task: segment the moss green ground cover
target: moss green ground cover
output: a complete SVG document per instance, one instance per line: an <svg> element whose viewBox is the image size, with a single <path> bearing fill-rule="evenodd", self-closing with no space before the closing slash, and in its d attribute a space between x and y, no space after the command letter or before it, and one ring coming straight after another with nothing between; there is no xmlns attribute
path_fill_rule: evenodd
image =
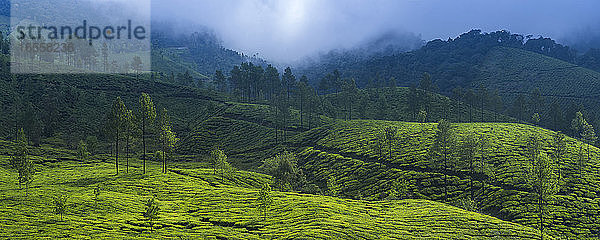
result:
<svg viewBox="0 0 600 240"><path fill-rule="evenodd" d="M29 190L29 196L25 196L25 191L18 189L15 172L7 168L8 157L5 150L0 154L0 237L12 239L48 238L53 239L287 239L457 239L530 239L538 234L534 229L428 200L364 201L294 193L273 192L274 202L265 220L257 209L258 187L271 179L261 174L239 171L223 179L203 162L184 162L173 164L168 174L159 173L159 164L152 162L149 173L145 175L140 174L139 159L133 159L129 174L123 172L115 177L113 159L102 155L83 161L74 158L71 151L44 147L31 150L38 171ZM152 196L156 197L161 210L152 232L142 214L145 210L144 204ZM59 215L53 212L52 198L62 194L68 195L68 210L61 222ZM102 189L96 204L93 192L98 184ZM6 142L1 142L4 150L12 146Z"/></svg>
<svg viewBox="0 0 600 240"><path fill-rule="evenodd" d="M444 196L443 169L434 163L430 154L430 147L433 142L435 123L425 124L378 121L353 121L332 124L297 135L288 145L298 149L302 164L310 179L324 188L328 177L333 175L342 182L342 195L352 198L360 197L375 200L385 198L394 181L405 180L412 197L454 203L463 199L470 194L469 182L470 176L467 165L455 159L451 160L448 175L448 198ZM534 201L531 190L526 183L526 171L528 164L525 139L532 134L539 136L544 144L542 152L546 154L553 154L549 145L555 132L527 125L504 123L476 123L474 124L455 124L455 131L458 139L470 134L486 136L490 143L485 158L492 170L490 173L475 175L473 191L481 212L507 220L530 226L537 226ZM563 175L561 191L551 203L549 228L553 235L571 238L591 238L596 237L600 226L598 188L600 176L598 167L600 163L600 150L594 147L589 148L591 161L587 162L587 145L571 138L567 138L567 152L559 165ZM383 156L379 155L374 147L375 143L376 131L387 126L396 126L400 133L399 145L394 149L391 158L387 153ZM580 176L577 161L581 146L586 160ZM480 154L476 154L476 158L480 159Z"/></svg>

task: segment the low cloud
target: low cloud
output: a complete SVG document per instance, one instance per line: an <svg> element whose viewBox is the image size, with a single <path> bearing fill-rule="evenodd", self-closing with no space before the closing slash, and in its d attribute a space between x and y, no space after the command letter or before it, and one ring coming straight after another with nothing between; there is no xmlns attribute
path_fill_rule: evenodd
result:
<svg viewBox="0 0 600 240"><path fill-rule="evenodd" d="M202 25L214 30L217 35L222 38L225 46L251 55L257 54L261 57L282 62L290 62L307 56L337 48L349 48L391 32L419 34L425 41L437 38L446 39L475 28L485 31L494 31L504 29L516 33L548 36L557 39L564 39L573 33L573 29L590 27L600 25L600 14L596 14L600 6L600 1L590 0L562 1L555 0L535 1L512 0L500 1L465 0L450 1L442 0L369 0L251 0L229 1L198 0L194 1L178 0L153 0L153 19L158 21L167 20L179 23L179 27L189 24ZM190 30L182 27L179 31Z"/></svg>

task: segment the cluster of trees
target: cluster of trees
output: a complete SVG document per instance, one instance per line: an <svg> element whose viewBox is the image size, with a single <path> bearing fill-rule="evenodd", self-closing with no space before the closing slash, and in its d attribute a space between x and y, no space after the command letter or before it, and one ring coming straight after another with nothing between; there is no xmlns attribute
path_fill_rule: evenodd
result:
<svg viewBox="0 0 600 240"><path fill-rule="evenodd" d="M227 160L227 156L224 151L219 148L215 148L210 152L209 161L213 169L215 175L219 175L221 176L221 180L224 181L226 177L230 177L232 173L236 170Z"/></svg>
<svg viewBox="0 0 600 240"><path fill-rule="evenodd" d="M277 118L273 124L278 137L278 139L285 139L285 133L289 123L290 117L290 108L294 108L300 110L300 129L310 128L315 125L317 114L322 113L323 100L309 83L307 77L303 76L298 79L289 67L281 74L273 65L268 65L264 68L259 65L255 65L251 62L245 62L238 66L234 66L229 76L225 76L222 71L216 70L213 80L213 84L217 90L232 93L241 100L249 102L263 102L267 101L271 106ZM283 136L279 136L279 131L283 131Z"/></svg>
<svg viewBox="0 0 600 240"><path fill-rule="evenodd" d="M166 110L164 107L157 116L156 110L153 102L150 96L146 93L142 93L139 99L139 105L136 112L127 108L121 98L117 97L114 101L110 110L106 118L105 133L113 142L114 146L116 175L119 173L119 153L123 146L120 146L121 141L125 142L126 173L129 173L129 162L131 143L136 139L141 139L142 143L142 147L143 173L146 174L147 146L147 141L149 137L155 137L162 150L162 172L167 173L167 157L173 150L178 139L172 129L170 120Z"/></svg>
<svg viewBox="0 0 600 240"><path fill-rule="evenodd" d="M300 109L300 125L304 127L306 118L309 129L314 122L313 117L318 114L347 120L370 117L380 119L388 119L393 110L389 105L390 99L386 98L385 91L379 90L375 92L375 96L369 96L366 91L360 91L354 78L343 78L338 70L326 74L318 83L318 92L311 85L304 74L297 82L290 68L286 68L282 75L270 64L266 69L248 62L234 67L229 78L220 71L216 72L213 82L218 90L234 92L242 99L253 101L270 100L277 116L274 128L285 131L289 117L290 108ZM435 98L433 93L440 90L429 73L425 72L419 79L418 84L413 84L409 89L406 103L413 121L428 122L432 111L431 107L434 100L443 106L439 109L441 118L448 119L452 117L459 122L495 122L506 118L499 115L510 115L521 121L568 133L572 136L577 136L571 130L568 118L574 116L575 112L580 111L584 112L582 106L578 106L573 103L566 107L555 101L549 104L538 88L527 94L518 95L512 102L502 98L497 90L491 90L482 85L476 88L468 88L456 87L452 89L452 98L456 100L459 106L455 108L453 113L449 111L451 102L443 98ZM387 82L377 74L374 86L379 87L395 86L396 81L393 77ZM600 121L592 112L585 112L591 125L599 125ZM375 113L367 113L368 101L375 101ZM474 114L475 109L479 110L480 115ZM418 119L421 115L425 116L425 120ZM462 109L469 109L465 113Z"/></svg>
<svg viewBox="0 0 600 240"><path fill-rule="evenodd" d="M506 114L512 116L520 121L529 123L546 128L567 133L571 136L577 138L580 136L578 129L572 127L571 121L572 117L581 118L586 115L586 124L592 128L600 125L600 120L593 112L587 111L581 105L577 105L573 102L569 105L562 105L555 101L548 103L547 98L542 95L539 89L535 89L529 94L520 94L509 104L500 96L496 90L490 91L484 85L476 89L465 89L458 87L453 89L453 98L469 106L470 111L465 118L458 113L459 122L464 119L469 122L479 121L490 122L496 122L499 114ZM493 118L490 116L486 119L483 114L484 109L494 113ZM481 117L474 116L472 110L479 108L481 111ZM592 140L591 145L596 143Z"/></svg>
<svg viewBox="0 0 600 240"><path fill-rule="evenodd" d="M482 195L485 195L485 186L492 184L495 179L494 167L488 160L491 147L489 142L484 135L477 136L467 135L461 139L455 134L451 123L442 119L438 124L431 151L435 165L440 167L444 176L444 196L448 201L447 181L448 171L453 169L449 164L458 164L469 168L470 184L470 200L475 200L473 180L478 179L482 184ZM548 146L535 134L529 136L525 138L527 164L524 173L525 178L531 190L533 202L536 207L536 212L539 222L539 229L543 232L546 223L545 219L549 214L549 203L559 191L564 174L560 170L559 166L565 163L566 143L564 134L557 132ZM593 129L581 116L580 112L573 121L573 125L580 129L582 138L595 139ZM590 162L589 153L587 162L579 163L580 179L583 166ZM542 149L551 149L551 154L546 154Z"/></svg>

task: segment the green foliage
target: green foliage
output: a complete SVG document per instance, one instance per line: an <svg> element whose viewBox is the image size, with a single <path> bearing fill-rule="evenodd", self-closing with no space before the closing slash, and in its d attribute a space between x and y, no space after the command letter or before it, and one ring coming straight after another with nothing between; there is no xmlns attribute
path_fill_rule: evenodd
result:
<svg viewBox="0 0 600 240"><path fill-rule="evenodd" d="M119 173L119 152L120 148L119 145L120 141L123 136L122 135L127 124L127 115L128 111L124 103L121 98L122 97L117 97L113 103L110 112L108 121L108 125L107 127L109 132L113 132L112 138L114 138L115 146L115 171L118 176Z"/></svg>
<svg viewBox="0 0 600 240"><path fill-rule="evenodd" d="M470 200L473 201L474 197L474 191L475 193L473 182L474 182L476 165L476 154L479 148L479 143L473 134L468 134L470 135L463 136L458 148L459 159L462 166L466 166L469 170L469 180Z"/></svg>
<svg viewBox="0 0 600 240"><path fill-rule="evenodd" d="M420 110L418 116L417 121L421 123L425 123L427 118L427 112L424 110Z"/></svg>
<svg viewBox="0 0 600 240"><path fill-rule="evenodd" d="M11 206L0 211L2 235L7 238L19 238L25 235L39 238L62 239L68 231L70 238L115 239L152 239L161 236L197 239L225 238L232 239L304 239L308 238L341 239L351 236L361 236L366 239L391 238L399 236L416 239L427 238L435 239L446 238L456 239L493 238L499 235L512 237L516 239L532 239L540 235L538 230L485 215L469 212L440 203L427 200L361 201L324 196L272 191L273 204L269 206L266 219L263 211L256 211L258 190L271 181L269 176L240 170L224 184L205 163L187 162L174 162L171 168L173 174L160 174L159 168L148 168L150 174L138 174L115 176L113 163L104 161L81 163L77 161L66 161L54 162L54 158L73 157L73 151L45 147L31 149L37 160L47 163L41 166L36 179L41 183L35 187L39 197L31 198L25 205L18 200L19 191L10 186L8 170L0 167L0 183L4 196L0 201L1 206ZM62 191L69 192L69 206L67 221L59 224L51 224L59 217L48 210L49 196ZM161 228L156 220L150 233L147 218L142 216L146 209L147 200L152 194L159 200ZM100 181L102 185L102 207L92 210L94 196L91 191ZM0 161L7 161L8 157L0 151ZM110 159L107 155L97 155L98 159ZM8 142L0 141L0 146L11 146ZM406 222L419 223L408 226ZM338 168L332 175L344 169ZM380 184L386 188L390 185Z"/></svg>
<svg viewBox="0 0 600 240"><path fill-rule="evenodd" d="M87 149L90 155L94 155L94 154L98 153L100 143L99 142L97 137L95 136L87 136L85 141Z"/></svg>
<svg viewBox="0 0 600 240"><path fill-rule="evenodd" d="M531 121L536 125L540 125L539 124L541 120L541 116L540 118L539 112L538 114L537 112L533 114L532 117Z"/></svg>
<svg viewBox="0 0 600 240"><path fill-rule="evenodd" d="M271 191L271 188L269 184L264 184L263 186L258 193L257 201L258 203L258 210L263 212L263 220L266 220L267 214L269 208L273 203L274 202Z"/></svg>
<svg viewBox="0 0 600 240"><path fill-rule="evenodd" d="M162 151L163 155L162 157L163 167L163 173L167 173L166 154L172 152L176 144L179 139L175 135L171 128L171 125L167 111L164 107L159 115L157 125L157 130L156 130L159 134L159 141L162 147Z"/></svg>
<svg viewBox="0 0 600 240"><path fill-rule="evenodd" d="M318 109L326 116L331 117L344 114L351 112L360 119L370 119L399 121L428 122L438 121L444 119L454 122L466 122L465 115L471 115L471 122L477 121L494 122L515 122L517 120L491 111L496 109L487 108L482 110L475 105L466 104L458 101L464 99L451 99L445 96L413 87L408 88L402 87L397 88L363 89L359 89L354 96L354 101L358 102L360 99L360 104L353 103L349 104L343 92L340 94L330 94L323 96L331 106Z"/></svg>
<svg viewBox="0 0 600 240"><path fill-rule="evenodd" d="M78 144L77 151L77 155L79 159L83 161L85 160L89 157L90 153L88 152L87 145L83 140L80 140Z"/></svg>
<svg viewBox="0 0 600 240"><path fill-rule="evenodd" d="M306 180L301 170L297 164L297 159L295 154L286 151L278 154L276 156L268 159L265 159L263 163L259 168L263 172L273 176L274 185L281 191L299 191L303 188L306 183Z"/></svg>
<svg viewBox="0 0 600 240"><path fill-rule="evenodd" d="M389 200L400 200L410 198L410 193L408 189L409 184L406 179L402 179L398 180L394 180L391 185L391 187L388 193L388 196L384 199Z"/></svg>
<svg viewBox="0 0 600 240"><path fill-rule="evenodd" d="M553 137L553 139L551 143L552 152L550 155L552 159L555 166L559 166L564 164L565 156L566 158L567 148L566 137L563 133L559 132L557 132ZM563 180L563 174L560 168L561 167L557 167L557 175L559 184L561 184Z"/></svg>
<svg viewBox="0 0 600 240"><path fill-rule="evenodd" d="M397 127L389 126L378 130L376 134L375 145L374 145L376 150L380 156L385 156L389 159L393 159L393 155L396 150L396 146L400 138Z"/></svg>
<svg viewBox="0 0 600 240"><path fill-rule="evenodd" d="M146 93L142 93L139 99L139 108L137 114L140 126L142 138L143 150L143 172L146 173L146 138L148 131L153 125L156 118L156 110L153 102L150 96Z"/></svg>
<svg viewBox="0 0 600 240"><path fill-rule="evenodd" d="M12 169L16 170L18 174L18 182L20 187L24 183L26 186L26 196L28 193L29 184L33 181L33 177L35 173L35 168L33 163L31 159L28 155L29 152L28 149L27 139L22 128L18 132L15 146L14 147L13 153L9 160L9 163Z"/></svg>
<svg viewBox="0 0 600 240"><path fill-rule="evenodd" d="M539 229L543 234L545 224L544 219L550 215L549 210L550 206L548 206L549 203L560 190L560 184L557 172L556 167L549 157L538 149L530 150L530 156L529 156L531 163L527 172L528 182L532 189L537 207L536 211L539 219ZM533 143L529 148L539 148L539 144ZM532 141L536 141L537 137L531 137Z"/></svg>
<svg viewBox="0 0 600 240"><path fill-rule="evenodd" d="M448 193L446 188L447 182L447 177L446 173L449 169L449 163L453 163L452 159L455 154L456 142L456 138L452 129L451 123L443 119L438 122L437 127L436 135L435 135L431 153L433 154L433 158L432 158L437 166L441 166L444 172L444 180L445 196L447 197Z"/></svg>
<svg viewBox="0 0 600 240"><path fill-rule="evenodd" d="M62 222L63 220L63 215L67 214L69 208L68 201L69 197L65 194L61 194L61 195L56 196L53 200L54 213L60 215L60 218Z"/></svg>
<svg viewBox="0 0 600 240"><path fill-rule="evenodd" d="M432 162L431 148L434 144L437 125L432 123L424 124L417 123L362 120L346 122L337 122L297 135L289 144L299 147L298 159L309 182L326 183L331 175L343 183L342 196L356 198L360 194L365 200L381 200L386 197L393 180L407 179L407 187L413 197L449 203L453 203L462 198L468 198L470 189L474 190L472 199L482 213L529 226L538 227L536 207L531 189L526 180L530 161L528 155L527 141L529 135L535 134L543 144L541 152L547 156L552 156L553 152L551 145L555 132L529 125L506 123L494 123L452 124L452 129L457 140L455 146L460 147L467 136L472 136L477 145L474 155L473 171L455 155L446 171L437 164ZM595 202L595 187L589 183L600 181L600 177L594 167L598 162L599 150L591 145L591 161L581 165L582 175L577 168L577 159L581 147L588 145L569 137L565 137L565 154L560 166L563 176L561 191L552 202L549 212L551 216L547 221L546 232L555 236L567 236L574 238L594 235L581 229L593 228L600 220L599 218L589 218L579 214L599 209L594 205L585 202ZM397 127L402 140L397 147L397 151L392 159L384 159L373 146L379 130L388 126ZM460 153L461 149L456 149L455 154ZM447 189L449 197L444 197ZM469 183L472 175L473 184Z"/></svg>
<svg viewBox="0 0 600 240"><path fill-rule="evenodd" d="M230 177L231 175L235 170L236 169L232 166L231 166L227 159L227 155L225 155L224 151L219 148L214 148L211 152L210 154L209 161L213 169L215 175L217 175L217 171L221 177L221 180L224 181L226 177Z"/></svg>
<svg viewBox="0 0 600 240"><path fill-rule="evenodd" d="M452 204L455 206L462 209L473 212L479 212L480 210L478 206L476 201L472 198L467 196L468 197L461 198L459 199L455 202Z"/></svg>
<svg viewBox="0 0 600 240"><path fill-rule="evenodd" d="M333 175L329 175L329 176L327 179L327 187L329 196L337 197L341 196L342 190L342 186L337 178Z"/></svg>
<svg viewBox="0 0 600 240"><path fill-rule="evenodd" d="M150 227L150 231L152 232L154 223L155 220L159 218L160 208L157 201L156 201L155 197L153 197L148 199L145 205L145 212L143 212L143 217L147 220Z"/></svg>
<svg viewBox="0 0 600 240"><path fill-rule="evenodd" d="M216 70L213 78L213 82L217 90L224 92L226 91L227 84L226 81L227 80L222 71L220 70Z"/></svg>
<svg viewBox="0 0 600 240"><path fill-rule="evenodd" d="M574 118L571 122L571 128L576 134L580 135L582 132L584 125L588 124L587 123L587 121L583 118L583 114L580 112L576 112L576 114ZM579 137L578 135L577 137Z"/></svg>
<svg viewBox="0 0 600 240"><path fill-rule="evenodd" d="M94 188L93 190L94 200L95 207L97 208L98 202L100 200L100 196L101 194L102 188L100 184L97 184Z"/></svg>

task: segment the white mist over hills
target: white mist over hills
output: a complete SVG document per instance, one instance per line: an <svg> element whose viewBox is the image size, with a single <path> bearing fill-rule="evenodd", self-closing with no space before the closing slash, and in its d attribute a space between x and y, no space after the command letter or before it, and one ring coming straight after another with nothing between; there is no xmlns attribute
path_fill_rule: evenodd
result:
<svg viewBox="0 0 600 240"><path fill-rule="evenodd" d="M512 0L502 1L461 0L454 1L434 0L427 1L407 0L403 1L391 0L289 0L283 1L267 0L216 1L210 0L152 0L153 21L170 21L179 23L178 32L193 31L186 27L192 24L204 26L213 30L223 41L225 47L279 62L289 62L334 49L355 47L390 33L400 36L419 36L424 40L453 38L472 29L480 29L484 31L508 30L514 33L540 35L560 40L566 39L570 42L577 42L575 31L600 25L600 14L596 14L600 6L600 1L590 0L562 1L555 0L533 1ZM413 48L413 41L405 41L407 45L400 48Z"/></svg>

